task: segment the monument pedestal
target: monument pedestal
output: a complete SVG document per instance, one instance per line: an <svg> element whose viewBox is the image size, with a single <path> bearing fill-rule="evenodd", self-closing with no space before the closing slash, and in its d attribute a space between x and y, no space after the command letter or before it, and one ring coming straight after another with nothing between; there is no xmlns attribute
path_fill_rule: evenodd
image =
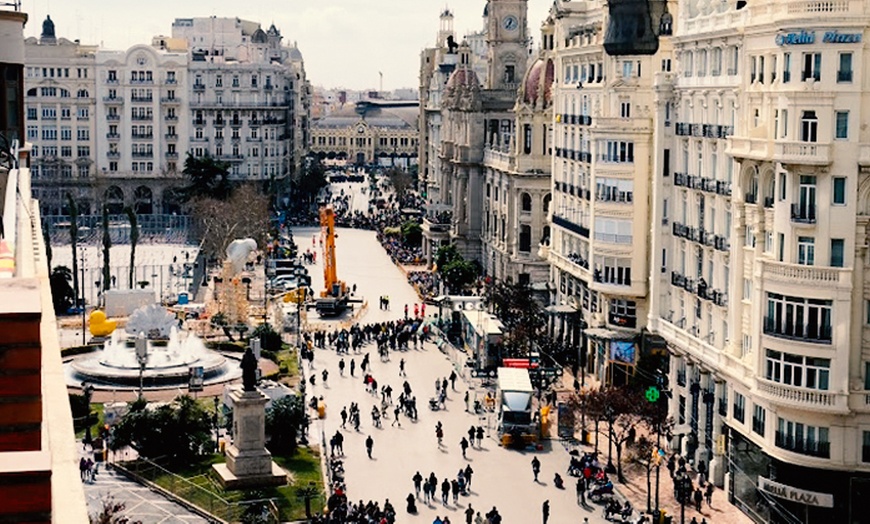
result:
<svg viewBox="0 0 870 524"><path fill-rule="evenodd" d="M234 404L233 415L233 443L227 446L225 451L226 463L212 465L224 489L234 489L287 484L287 474L272 461L270 452L265 449L265 404L269 401L267 397L259 391L234 390L230 394Z"/></svg>

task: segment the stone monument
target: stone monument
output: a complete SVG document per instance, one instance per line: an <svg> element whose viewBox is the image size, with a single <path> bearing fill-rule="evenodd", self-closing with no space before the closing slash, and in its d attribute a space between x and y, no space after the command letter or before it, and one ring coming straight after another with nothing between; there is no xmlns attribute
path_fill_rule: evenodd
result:
<svg viewBox="0 0 870 524"><path fill-rule="evenodd" d="M223 487L227 489L237 489L286 484L287 478L285 471L272 461L270 452L265 448L265 405L269 398L256 388L257 361L249 346L242 359L241 366L243 373L243 390L233 390L230 394L234 404L233 413L233 443L227 446L225 451L226 463L212 465Z"/></svg>

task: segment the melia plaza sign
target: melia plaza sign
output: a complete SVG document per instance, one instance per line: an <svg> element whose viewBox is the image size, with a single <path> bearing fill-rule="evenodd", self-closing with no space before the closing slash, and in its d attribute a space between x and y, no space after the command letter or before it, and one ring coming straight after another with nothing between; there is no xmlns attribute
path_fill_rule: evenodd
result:
<svg viewBox="0 0 870 524"><path fill-rule="evenodd" d="M812 30L799 30L790 32L781 32L775 36L775 42L777 46L800 45L816 44L816 32ZM819 42L828 44L831 43L835 44L840 43L862 43L862 33L842 33L836 30L824 31Z"/></svg>
<svg viewBox="0 0 870 524"><path fill-rule="evenodd" d="M758 476L758 489L765 492L780 498L799 503L812 506L831 508L833 507L833 495L824 493L814 492L803 490L779 483L763 477Z"/></svg>

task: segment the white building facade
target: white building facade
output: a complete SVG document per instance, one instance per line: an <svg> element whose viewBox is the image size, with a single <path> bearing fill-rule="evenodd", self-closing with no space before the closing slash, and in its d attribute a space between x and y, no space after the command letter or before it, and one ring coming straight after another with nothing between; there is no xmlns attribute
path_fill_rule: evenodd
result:
<svg viewBox="0 0 870 524"><path fill-rule="evenodd" d="M662 271L651 273L650 329L664 337L672 353L670 370L671 412L678 423L676 444L694 461L709 463L712 481L727 488L731 500L757 522L865 522L866 513L861 502L870 485L870 348L866 250L870 192L868 134L861 124L868 103L863 72L870 5L864 1L825 3L774 1L742 5L681 2L674 27L675 75L657 84L658 118L673 122L657 136L652 252Z"/></svg>

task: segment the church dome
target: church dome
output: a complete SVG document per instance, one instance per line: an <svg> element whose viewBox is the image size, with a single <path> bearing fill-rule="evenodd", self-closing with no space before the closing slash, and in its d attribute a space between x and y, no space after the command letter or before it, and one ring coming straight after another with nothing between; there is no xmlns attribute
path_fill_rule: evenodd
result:
<svg viewBox="0 0 870 524"><path fill-rule="evenodd" d="M552 101L552 87L555 75L555 69L552 59L538 58L531 66L528 70L523 84L524 88L524 92L523 101L529 104L534 104L539 97L543 97L543 105L548 106Z"/></svg>
<svg viewBox="0 0 870 524"><path fill-rule="evenodd" d="M446 88L456 88L462 86L468 87L479 86L480 84L477 76L474 71L466 67L462 67L454 71L449 78L446 84Z"/></svg>

